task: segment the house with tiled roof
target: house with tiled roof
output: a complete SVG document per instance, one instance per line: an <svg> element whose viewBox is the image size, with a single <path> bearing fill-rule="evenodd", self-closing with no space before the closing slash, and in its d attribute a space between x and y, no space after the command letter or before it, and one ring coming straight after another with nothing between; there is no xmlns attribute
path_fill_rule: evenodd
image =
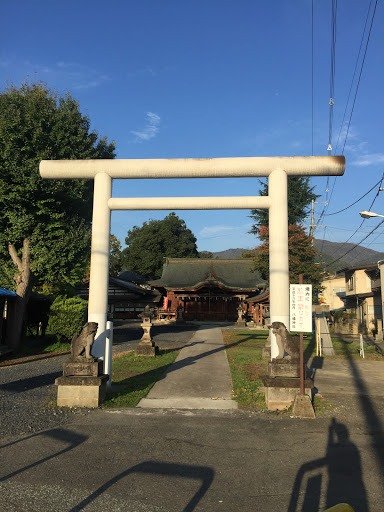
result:
<svg viewBox="0 0 384 512"><path fill-rule="evenodd" d="M165 298L163 308L174 314L179 306L183 307L183 320L214 321L236 321L238 317L237 309L240 304L245 304L246 299L262 292L266 289L267 284L258 271L251 271L252 260L246 259L238 260L230 259L167 258L164 264L162 276L159 280L150 281L149 284L163 293Z"/></svg>

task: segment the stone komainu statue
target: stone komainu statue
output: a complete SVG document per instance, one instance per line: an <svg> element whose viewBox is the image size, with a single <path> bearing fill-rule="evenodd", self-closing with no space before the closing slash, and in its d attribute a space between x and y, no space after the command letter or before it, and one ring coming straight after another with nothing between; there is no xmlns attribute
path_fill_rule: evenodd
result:
<svg viewBox="0 0 384 512"><path fill-rule="evenodd" d="M300 355L300 348L299 337L291 335L284 323L278 321L274 321L269 327L276 336L276 340L278 347L279 353L275 359L280 359L284 358L284 352L288 353L287 354L286 359L290 359L294 360L299 359Z"/></svg>
<svg viewBox="0 0 384 512"><path fill-rule="evenodd" d="M98 325L96 322L87 322L83 327L79 335L78 336L75 334L72 339L71 346L71 361L83 361L84 359L91 360L95 360L95 358L91 355L91 351L95 336L97 331Z"/></svg>

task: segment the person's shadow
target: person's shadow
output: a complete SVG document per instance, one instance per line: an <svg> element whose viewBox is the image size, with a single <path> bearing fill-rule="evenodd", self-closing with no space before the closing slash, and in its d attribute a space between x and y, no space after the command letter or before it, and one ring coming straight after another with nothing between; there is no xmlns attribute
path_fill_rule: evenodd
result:
<svg viewBox="0 0 384 512"><path fill-rule="evenodd" d="M329 427L327 450L324 458L317 459L302 465L296 476L291 496L288 512L317 512L325 507L331 507L340 503L347 503L360 512L369 512L365 488L362 478L362 472L359 452L355 445L349 440L349 433L347 427L333 418Z"/></svg>

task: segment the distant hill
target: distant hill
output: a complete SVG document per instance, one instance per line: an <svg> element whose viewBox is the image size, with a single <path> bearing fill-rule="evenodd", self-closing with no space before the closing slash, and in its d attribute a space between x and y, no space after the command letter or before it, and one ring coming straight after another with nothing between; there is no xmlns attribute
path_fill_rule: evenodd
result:
<svg viewBox="0 0 384 512"><path fill-rule="evenodd" d="M351 243L346 243L330 242L330 241L314 239L315 246L319 252L320 258L326 265L328 271L336 271L349 266L357 266L376 262L384 258L384 253L379 252ZM342 258L335 263L331 263L338 258Z"/></svg>
<svg viewBox="0 0 384 512"><path fill-rule="evenodd" d="M345 267L362 265L376 262L384 258L384 253L378 252L371 249L360 246L356 246L352 243L344 243L332 242L324 240L314 239L315 246L319 252L319 261L323 262L329 272L335 272ZM213 258L226 259L234 259L241 258L241 255L248 249L238 248L232 248L223 251L213 252ZM332 262L341 256L341 259L334 263Z"/></svg>
<svg viewBox="0 0 384 512"><path fill-rule="evenodd" d="M212 252L214 260L215 258L222 259L237 259L241 257L242 253L246 251L246 249L238 248L233 248L222 251L216 252Z"/></svg>

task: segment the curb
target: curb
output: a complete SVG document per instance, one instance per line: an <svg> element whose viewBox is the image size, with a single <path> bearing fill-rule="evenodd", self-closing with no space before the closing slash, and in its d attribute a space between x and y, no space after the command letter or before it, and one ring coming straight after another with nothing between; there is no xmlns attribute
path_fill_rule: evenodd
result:
<svg viewBox="0 0 384 512"><path fill-rule="evenodd" d="M37 354L29 356L20 356L19 358L2 361L0 361L0 368L5 367L13 366L30 362L37 361L54 357L70 354L70 351L65 351L63 352L55 352L43 354Z"/></svg>

